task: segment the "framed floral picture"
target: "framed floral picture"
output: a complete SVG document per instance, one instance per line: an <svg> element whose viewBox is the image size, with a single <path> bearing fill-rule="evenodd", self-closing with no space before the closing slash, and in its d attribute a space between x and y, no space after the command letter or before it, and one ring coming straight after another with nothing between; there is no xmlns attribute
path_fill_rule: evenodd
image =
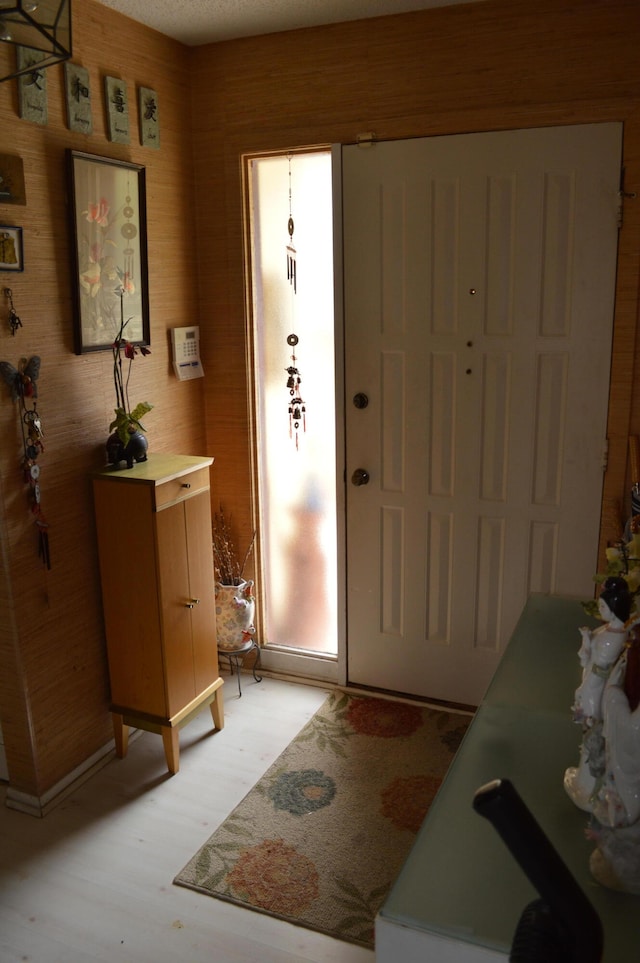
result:
<svg viewBox="0 0 640 963"><path fill-rule="evenodd" d="M74 326L75 350L77 354L111 348L124 319L124 336L130 343L148 345L150 335L148 285L145 168L138 165L68 149L67 153L71 219L74 305L75 309Z"/></svg>

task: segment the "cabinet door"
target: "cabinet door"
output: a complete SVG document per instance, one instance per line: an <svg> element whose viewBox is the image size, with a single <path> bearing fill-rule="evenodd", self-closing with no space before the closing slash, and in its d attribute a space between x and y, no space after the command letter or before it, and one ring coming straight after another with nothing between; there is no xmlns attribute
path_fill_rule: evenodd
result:
<svg viewBox="0 0 640 963"><path fill-rule="evenodd" d="M208 490L157 512L157 540L167 707L167 714L170 719L214 682L218 675L215 623L215 611L210 498Z"/></svg>
<svg viewBox="0 0 640 963"><path fill-rule="evenodd" d="M159 572L160 597L167 711L169 719L192 701L196 696L192 643L189 577L189 569L185 517L185 502L180 502L157 512L156 517L157 552Z"/></svg>
<svg viewBox="0 0 640 963"><path fill-rule="evenodd" d="M156 566L154 539L154 519L148 486L135 485L109 479L98 479L93 481L104 615L108 650L111 696L111 704L164 717L166 709L160 615L158 604L158 589L155 578Z"/></svg>
<svg viewBox="0 0 640 963"><path fill-rule="evenodd" d="M197 695L218 678L218 665L215 616L215 601L210 496L207 490L184 502L188 549L189 581L191 597L200 600L191 611L194 676Z"/></svg>

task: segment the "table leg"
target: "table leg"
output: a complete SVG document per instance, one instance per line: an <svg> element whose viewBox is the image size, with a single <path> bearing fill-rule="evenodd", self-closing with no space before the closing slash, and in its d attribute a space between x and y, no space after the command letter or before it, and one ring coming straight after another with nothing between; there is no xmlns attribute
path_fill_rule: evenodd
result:
<svg viewBox="0 0 640 963"><path fill-rule="evenodd" d="M222 687L220 687L216 690L214 699L210 704L210 709L215 729L220 730L224 728L224 704Z"/></svg>
<svg viewBox="0 0 640 963"><path fill-rule="evenodd" d="M178 728L169 726L163 726L161 730L163 742L168 769L172 774L176 774L179 770L179 732Z"/></svg>
<svg viewBox="0 0 640 963"><path fill-rule="evenodd" d="M124 723L124 718L122 714L113 712L112 718L114 733L115 748L117 757L122 759L126 756L128 748L129 726Z"/></svg>

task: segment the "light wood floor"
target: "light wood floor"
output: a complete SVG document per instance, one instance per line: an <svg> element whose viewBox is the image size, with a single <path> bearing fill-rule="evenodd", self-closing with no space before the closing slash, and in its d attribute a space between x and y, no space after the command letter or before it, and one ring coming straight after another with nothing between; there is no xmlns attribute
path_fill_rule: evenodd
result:
<svg viewBox="0 0 640 963"><path fill-rule="evenodd" d="M114 759L42 820L6 808L0 792L0 963L174 963L293 963L297 961L373 963L374 953L174 885L174 876L244 796L326 698L326 690L267 678L257 685L250 676L243 676L243 697L238 700L235 678L225 682L225 729L213 734L208 709L181 731L181 772L168 776L160 737L146 732L131 744L126 760Z"/></svg>

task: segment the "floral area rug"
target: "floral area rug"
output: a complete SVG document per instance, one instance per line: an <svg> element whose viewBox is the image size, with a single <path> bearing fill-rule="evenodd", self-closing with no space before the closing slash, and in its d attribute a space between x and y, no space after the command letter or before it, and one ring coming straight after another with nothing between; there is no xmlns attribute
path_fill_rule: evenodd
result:
<svg viewBox="0 0 640 963"><path fill-rule="evenodd" d="M471 719L467 716L373 697L356 697L339 692L333 693L238 806L176 877L174 883L363 946L373 947L375 916L408 854L418 830Z"/></svg>

